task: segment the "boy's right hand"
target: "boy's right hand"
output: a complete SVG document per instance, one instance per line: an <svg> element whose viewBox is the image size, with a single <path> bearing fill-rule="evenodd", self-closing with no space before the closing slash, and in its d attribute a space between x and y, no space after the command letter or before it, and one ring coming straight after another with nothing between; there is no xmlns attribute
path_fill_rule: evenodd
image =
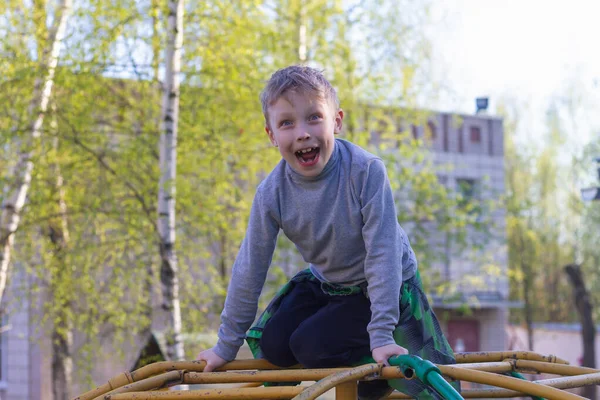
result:
<svg viewBox="0 0 600 400"><path fill-rule="evenodd" d="M212 348L200 352L196 358L198 360L202 360L206 362L206 366L204 367L203 372L211 372L227 363L227 361L219 356L214 352Z"/></svg>

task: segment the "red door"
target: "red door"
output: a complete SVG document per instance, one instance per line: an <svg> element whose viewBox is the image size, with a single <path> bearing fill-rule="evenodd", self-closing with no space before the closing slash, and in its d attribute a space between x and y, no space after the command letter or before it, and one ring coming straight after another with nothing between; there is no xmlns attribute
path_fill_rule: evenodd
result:
<svg viewBox="0 0 600 400"><path fill-rule="evenodd" d="M457 319L448 321L448 340L455 353L470 352L475 352L480 351L480 330L479 321L467 319Z"/></svg>

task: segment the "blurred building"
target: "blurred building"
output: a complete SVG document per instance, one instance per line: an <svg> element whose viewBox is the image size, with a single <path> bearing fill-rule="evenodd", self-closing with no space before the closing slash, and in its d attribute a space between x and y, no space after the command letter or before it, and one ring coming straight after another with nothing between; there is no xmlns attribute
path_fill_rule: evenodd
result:
<svg viewBox="0 0 600 400"><path fill-rule="evenodd" d="M492 351L505 349L505 326L508 316L508 307L515 306L508 301L508 252L506 244L506 211L501 200L505 193L504 166L504 135L502 119L482 112L473 115L438 113L428 118L427 125L413 128L413 136L418 137L429 136L429 146L439 179L449 190L458 193L465 198L483 202L490 200L494 204L485 216L484 231L472 229L467 234L467 240L478 246L462 252L457 251L452 235L437 232L434 226L430 230L433 243L446 257L433 265L440 281L449 284L450 290L436 293L430 293L436 313L442 322L454 351Z"/></svg>
<svg viewBox="0 0 600 400"><path fill-rule="evenodd" d="M399 219L410 239L420 264L419 269L435 311L455 351L491 351L504 349L506 340L504 327L507 322L509 307L518 305L508 301L509 290L507 272L508 255L506 225L506 212L502 200L505 193L504 168L504 135L502 118L487 114L487 99L477 99L477 112L473 114L442 113L418 110L372 109L359 117L360 124L370 137L370 144L387 158L390 180L406 180L397 171L408 166L417 174L420 168L431 168L437 176L437 182L445 187L450 196L460 199L472 217L466 230L459 235L444 230L436 218L426 218L415 221L415 192L402 181L395 194L399 208ZM401 148L416 140L420 144L421 160Z"/></svg>

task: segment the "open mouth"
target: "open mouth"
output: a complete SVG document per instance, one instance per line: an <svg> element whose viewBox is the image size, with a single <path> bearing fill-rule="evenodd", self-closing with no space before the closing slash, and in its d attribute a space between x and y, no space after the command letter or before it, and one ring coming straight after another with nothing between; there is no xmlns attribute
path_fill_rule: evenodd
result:
<svg viewBox="0 0 600 400"><path fill-rule="evenodd" d="M319 147L311 147L307 148L294 152L299 162L303 166L310 166L315 165L318 161L319 157L320 149Z"/></svg>

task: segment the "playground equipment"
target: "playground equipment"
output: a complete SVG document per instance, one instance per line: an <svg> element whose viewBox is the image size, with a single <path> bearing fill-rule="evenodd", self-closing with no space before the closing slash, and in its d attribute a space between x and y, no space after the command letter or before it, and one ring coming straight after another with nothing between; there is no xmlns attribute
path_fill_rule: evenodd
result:
<svg viewBox="0 0 600 400"><path fill-rule="evenodd" d="M419 379L425 384L434 389L445 399L453 400L467 398L509 398L527 396L536 399L585 399L564 389L600 384L600 370L570 365L565 361L555 356L544 356L533 352L518 351L510 352L456 353L457 365L435 365L416 356L400 356L391 358L389 368L379 364L368 364L353 368L303 369L299 367L282 369L262 360L238 360L230 362L215 372L203 373L204 361L160 362L148 365L132 372L125 372L113 378L107 383L76 398L75 400L126 400L137 399L185 400L192 399L222 400L279 399L312 400L335 387L335 400L356 400L357 381L375 379ZM460 395L444 378L487 385L489 387L478 389L464 389ZM317 382L309 386L272 386L260 387L266 382L298 382ZM558 377L531 382L525 379L520 373L553 375ZM202 389L196 389L168 390L179 385L203 385ZM410 397L394 391L389 399L402 399ZM213 384L239 384L235 387L209 388Z"/></svg>

